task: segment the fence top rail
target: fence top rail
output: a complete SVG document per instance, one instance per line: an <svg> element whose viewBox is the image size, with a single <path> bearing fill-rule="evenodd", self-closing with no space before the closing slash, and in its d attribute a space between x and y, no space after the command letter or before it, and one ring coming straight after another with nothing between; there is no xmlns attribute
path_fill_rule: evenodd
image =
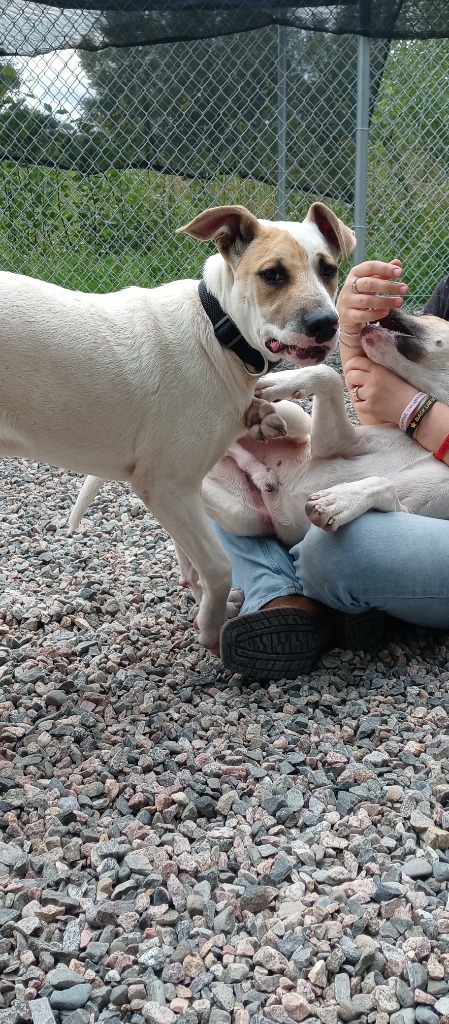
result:
<svg viewBox="0 0 449 1024"><path fill-rule="evenodd" d="M449 38L448 0L338 0L325 6L317 0L298 1L290 5L269 0L226 0L221 4L216 0L49 0L1 0L0 7L1 56L30 56L66 48L92 50L99 50L110 46L103 15L113 13L118 21L123 20L125 46L146 45L228 35L272 25L283 25L298 29L336 34L362 35L385 40L404 39Z"/></svg>

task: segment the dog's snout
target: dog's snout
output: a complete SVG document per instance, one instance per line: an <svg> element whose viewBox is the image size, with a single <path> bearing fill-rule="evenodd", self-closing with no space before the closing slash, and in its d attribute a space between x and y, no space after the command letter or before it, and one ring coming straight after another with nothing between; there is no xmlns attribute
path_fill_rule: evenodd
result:
<svg viewBox="0 0 449 1024"><path fill-rule="evenodd" d="M305 332L306 336L310 337L315 339L316 343L321 344L330 341L338 328L338 318L335 312L321 309L322 310L314 310L305 314L303 318Z"/></svg>

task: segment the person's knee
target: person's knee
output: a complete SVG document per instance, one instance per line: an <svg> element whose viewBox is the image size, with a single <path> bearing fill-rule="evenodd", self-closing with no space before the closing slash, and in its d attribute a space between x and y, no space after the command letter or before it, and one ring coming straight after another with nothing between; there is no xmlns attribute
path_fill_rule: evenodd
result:
<svg viewBox="0 0 449 1024"><path fill-rule="evenodd" d="M373 581L373 576L381 579L392 570L392 553L397 551L397 531L400 527L394 514L388 515L374 511L364 515L344 526L334 533L326 533L312 526L301 545L298 569L305 594L339 608L342 603L354 609L365 602L367 580Z"/></svg>

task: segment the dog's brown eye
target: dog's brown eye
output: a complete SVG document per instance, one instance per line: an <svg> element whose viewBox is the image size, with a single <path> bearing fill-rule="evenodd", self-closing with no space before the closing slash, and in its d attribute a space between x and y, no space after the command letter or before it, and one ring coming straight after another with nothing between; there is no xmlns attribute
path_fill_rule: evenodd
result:
<svg viewBox="0 0 449 1024"><path fill-rule="evenodd" d="M326 280L330 280L336 276L337 272L337 268L335 265L331 264L322 263L320 269L322 277L326 279Z"/></svg>
<svg viewBox="0 0 449 1024"><path fill-rule="evenodd" d="M272 267L274 268L269 268L260 272L260 276L269 284L275 286L280 286L286 283L286 274L281 268L277 267Z"/></svg>

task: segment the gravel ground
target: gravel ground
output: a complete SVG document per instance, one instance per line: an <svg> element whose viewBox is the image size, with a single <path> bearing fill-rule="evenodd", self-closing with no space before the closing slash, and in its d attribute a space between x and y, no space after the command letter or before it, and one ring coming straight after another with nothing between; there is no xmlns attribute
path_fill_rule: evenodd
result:
<svg viewBox="0 0 449 1024"><path fill-rule="evenodd" d="M77 537L67 537L66 518L78 486L77 478L35 463L4 461L0 485L0 1024L90 1024L98 1020L113 1024L268 1024L360 1022L383 1024L449 1024L449 635L405 630L377 653L334 651L323 657L314 673L296 682L262 686L231 676L195 642L193 599L178 585L172 542L122 485L106 485Z"/></svg>

